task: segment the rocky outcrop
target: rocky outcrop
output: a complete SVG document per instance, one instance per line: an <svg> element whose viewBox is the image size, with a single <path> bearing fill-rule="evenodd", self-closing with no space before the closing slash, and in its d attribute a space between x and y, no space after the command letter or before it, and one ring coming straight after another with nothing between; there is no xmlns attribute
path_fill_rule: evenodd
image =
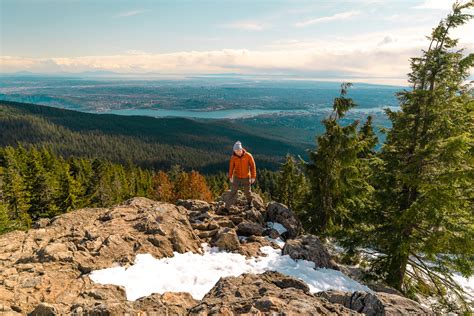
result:
<svg viewBox="0 0 474 316"><path fill-rule="evenodd" d="M257 194L253 192L252 193L252 207L259 211L265 211L265 205L261 197ZM234 206L239 209L245 209L246 207L247 202L243 192L239 190L237 194L236 198L234 202ZM226 190L222 195L219 200L222 204L223 205L227 205L230 199L230 190Z"/></svg>
<svg viewBox="0 0 474 316"><path fill-rule="evenodd" d="M329 302L342 305L350 309L370 316L381 315L426 315L432 312L416 302L404 297L395 294L383 293L375 293L357 292L351 293L331 290L317 293L316 296L323 298L329 301Z"/></svg>
<svg viewBox="0 0 474 316"><path fill-rule="evenodd" d="M266 232L270 233L265 224L266 207L260 196L252 192L253 202L250 208L247 207L246 199L243 193L239 191L236 199L234 205L229 208L225 207L230 191L226 191L217 202L209 203L203 201L189 200L179 200L177 204L186 208L188 212L190 222L196 234L202 241L207 243L222 250L237 252L248 257L261 256L260 247L265 246L279 247L276 244L264 238L255 238L259 236L264 236ZM271 237L275 239L281 236L277 233L279 232L273 233Z"/></svg>
<svg viewBox="0 0 474 316"><path fill-rule="evenodd" d="M241 249L240 243L237 235L235 231L235 230L232 229L228 227L224 227L219 230L213 238L210 243L211 246L213 246L217 247L222 250L231 251L237 251Z"/></svg>
<svg viewBox="0 0 474 316"><path fill-rule="evenodd" d="M71 307L80 302L93 300L109 306L122 305L126 300L123 290L115 286L106 287L92 282L86 274L90 271L119 265L126 266L132 264L137 253L149 253L158 258L173 256L174 251L182 253L189 251L201 253L201 241L194 231L188 219L188 211L183 207L142 198L134 198L119 206L99 209L93 208L79 210L36 223L36 228L26 232L16 231L0 236L0 303L19 313L32 313L36 307L40 311L44 311L46 307L37 305L42 301L52 305L58 313L70 313Z"/></svg>
<svg viewBox="0 0 474 316"><path fill-rule="evenodd" d="M173 293L153 294L134 301L127 301L124 287L94 283L89 276L90 271L117 266L128 266L133 264L137 254L147 253L156 258L172 257L175 253L202 253L202 242L229 252L236 252L248 257L263 256L259 248L266 246L280 249L275 239L281 237L287 240L282 252L296 259L312 260L319 267L336 268L324 245L313 235L299 236L301 225L294 215L284 205L274 202L265 205L259 196L252 192L255 200L249 209L243 192L239 192L235 205L229 209L225 208L225 201L228 196L226 191L219 201L210 203L198 200L179 200L176 205L142 198L134 198L114 207L81 209L49 219L41 219L27 232L15 231L0 236L0 314L57 315L61 314L82 315L122 314L193 315L251 313L263 315L270 314L323 314L346 315L369 311L404 311L417 310L417 305L410 305L400 297L395 298L378 293L375 298L366 294L360 294L360 298L346 297L352 293L331 294L327 291L316 296L310 293L307 285L300 280L271 271L260 275L249 274L221 279L201 301L197 301L188 293ZM266 226L267 221L282 224L287 231L281 236L277 230Z"/></svg>
<svg viewBox="0 0 474 316"><path fill-rule="evenodd" d="M347 315L357 315L358 313L339 304L334 304L310 294L306 284L294 278L285 276L277 272L266 272L260 275L250 274L244 274L238 277L233 277L221 278L211 290L206 295L199 304L189 310L189 315L234 315L238 314L255 315Z"/></svg>
<svg viewBox="0 0 474 316"><path fill-rule="evenodd" d="M333 260L328 251L319 238L313 235L304 235L294 239L288 240L283 248L282 253L289 256L294 259L302 259L314 262L316 268L325 268L338 269L337 264Z"/></svg>
<svg viewBox="0 0 474 316"><path fill-rule="evenodd" d="M301 233L302 227L301 223L294 213L289 210L285 205L277 202L271 201L267 207L265 220L268 222L276 222L282 224L286 228L287 232L285 232L283 236L285 239L289 239L297 237Z"/></svg>

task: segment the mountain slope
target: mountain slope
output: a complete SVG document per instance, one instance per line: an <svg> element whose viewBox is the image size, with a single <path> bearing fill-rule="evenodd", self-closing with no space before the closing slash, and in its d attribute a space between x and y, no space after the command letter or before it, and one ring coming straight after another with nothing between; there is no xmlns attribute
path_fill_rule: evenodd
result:
<svg viewBox="0 0 474 316"><path fill-rule="evenodd" d="M16 231L0 235L0 310L12 315L22 314L43 315L69 314L73 315L143 313L194 315L253 313L251 314L294 314L311 315L320 314L347 315L362 313L382 315L416 313L429 313L417 303L397 295L367 291L367 287L333 269L338 267L323 244L313 235L309 244L303 241L308 238L297 235L295 215L283 205L275 202L264 204L259 196L254 194L253 206L247 209L245 197L240 193L235 204L229 210L223 207L229 196L228 190L218 202L208 203L198 200L179 200L177 205L140 198L134 198L110 208L92 208L76 210L50 219L41 219L28 232ZM122 273L141 273L141 277L122 280L117 287L114 282ZM243 263L251 264L260 271L235 273ZM165 261L167 267L139 269L135 265L147 263L155 265ZM112 271L111 278L98 280L98 275ZM302 271L301 278L295 276L291 271ZM208 264L199 267L199 260L207 260ZM180 285L187 293L170 286ZM204 242L216 248L210 251ZM173 267L177 268L173 273L166 270ZM335 294L327 289L341 290ZM176 264L178 258L185 259ZM197 291L203 293L195 297Z"/></svg>
<svg viewBox="0 0 474 316"><path fill-rule="evenodd" d="M291 143L274 135L262 135L261 130L254 134L253 130L228 121L202 121L180 118L159 118L85 113L32 104L0 101L0 146L19 144L52 145L53 150L62 155L69 156L101 157L118 162L131 161L145 167L166 168L174 164L179 164L186 168L192 168L207 172L226 170L233 143L237 140L242 141L245 147L253 153L259 167L275 169L287 153L305 155L306 144L297 142Z"/></svg>

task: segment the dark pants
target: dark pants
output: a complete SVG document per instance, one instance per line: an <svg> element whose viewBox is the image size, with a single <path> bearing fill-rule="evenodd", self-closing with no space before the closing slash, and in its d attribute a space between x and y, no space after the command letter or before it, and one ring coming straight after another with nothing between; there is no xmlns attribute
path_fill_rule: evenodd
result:
<svg viewBox="0 0 474 316"><path fill-rule="evenodd" d="M243 187L244 192L248 203L251 203L252 201L251 191L250 180L249 178L239 178L234 176L233 178L233 182L231 188L230 196L228 201L229 201L228 205L225 207L229 207L235 203L235 200L237 196L237 192L239 187Z"/></svg>

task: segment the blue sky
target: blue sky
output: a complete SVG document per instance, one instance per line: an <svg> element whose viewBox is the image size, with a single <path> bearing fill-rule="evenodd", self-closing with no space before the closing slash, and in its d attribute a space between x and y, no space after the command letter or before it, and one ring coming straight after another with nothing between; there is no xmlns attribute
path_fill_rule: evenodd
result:
<svg viewBox="0 0 474 316"><path fill-rule="evenodd" d="M408 70L408 58L417 54L426 44L425 36L449 11L451 0L414 0L408 1L373 0L333 1L274 0L262 1L196 1L50 0L1 0L1 72L31 71L36 72L76 72L100 70L138 74L150 73L171 74L220 74L224 73L261 74L302 77L357 77L390 81L403 80ZM457 32L462 45L472 52L474 45L473 22Z"/></svg>

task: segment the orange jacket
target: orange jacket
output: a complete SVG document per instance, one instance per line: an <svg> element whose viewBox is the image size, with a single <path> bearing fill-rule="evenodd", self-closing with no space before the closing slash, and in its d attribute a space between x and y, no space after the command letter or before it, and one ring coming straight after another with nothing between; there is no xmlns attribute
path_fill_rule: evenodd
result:
<svg viewBox="0 0 474 316"><path fill-rule="evenodd" d="M243 148L243 152L242 156L239 156L234 153L232 155L229 166L229 179L234 175L239 178L256 178L256 167L255 162L252 155Z"/></svg>

